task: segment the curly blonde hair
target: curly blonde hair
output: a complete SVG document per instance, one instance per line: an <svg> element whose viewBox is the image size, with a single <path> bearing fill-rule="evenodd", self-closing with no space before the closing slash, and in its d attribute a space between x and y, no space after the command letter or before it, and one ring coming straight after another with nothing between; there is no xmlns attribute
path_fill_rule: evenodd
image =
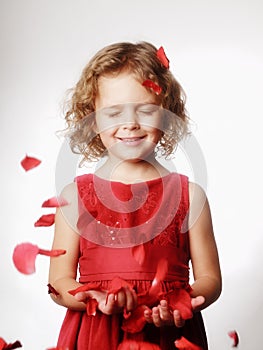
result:
<svg viewBox="0 0 263 350"><path fill-rule="evenodd" d="M181 139L188 131L188 118L185 107L185 94L182 88L170 71L161 62L157 56L157 48L148 42L140 42L135 44L127 42L122 42L109 45L99 51L89 62L84 69L79 81L74 88L70 90L70 97L66 105L66 110L65 117L69 134L70 144L72 151L83 155L83 160L92 161L100 159L105 153L105 148L99 136L94 132L95 118L95 101L98 91L98 79L102 76L116 74L125 70L132 73L142 82L146 80L151 80L160 86L162 90L160 94L156 99L166 113L162 138L157 145L157 149L163 156L167 157L172 154L176 146Z"/></svg>

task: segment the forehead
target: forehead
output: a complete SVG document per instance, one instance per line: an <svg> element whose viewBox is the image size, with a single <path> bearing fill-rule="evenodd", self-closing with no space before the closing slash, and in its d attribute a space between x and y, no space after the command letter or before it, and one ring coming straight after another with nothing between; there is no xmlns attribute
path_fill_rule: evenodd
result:
<svg viewBox="0 0 263 350"><path fill-rule="evenodd" d="M134 74L127 72L123 72L116 75L112 75L102 76L98 79L98 92L96 97L95 102L96 109L99 109L121 104L130 103L157 103L157 98L155 94L148 91Z"/></svg>

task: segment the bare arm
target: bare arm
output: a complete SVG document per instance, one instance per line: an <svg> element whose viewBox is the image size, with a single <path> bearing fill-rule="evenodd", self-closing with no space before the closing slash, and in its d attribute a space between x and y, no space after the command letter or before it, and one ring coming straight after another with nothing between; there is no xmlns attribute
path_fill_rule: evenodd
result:
<svg viewBox="0 0 263 350"><path fill-rule="evenodd" d="M198 185L191 183L189 185L190 202L189 229L190 253L194 277L194 282L192 286L192 297L202 296L205 298L205 302L196 309L204 309L215 301L220 296L222 285L220 268L218 254L215 240L213 230L211 215L208 201L204 192Z"/></svg>
<svg viewBox="0 0 263 350"><path fill-rule="evenodd" d="M49 282L56 290L60 294L57 296L51 295L52 299L57 303L71 309L80 310L85 310L85 303L77 301L73 296L67 292L82 285L76 281L79 255L79 234L77 233L76 224L78 215L77 200L77 190L75 184L70 184L63 190L61 195L69 202L69 205L59 208L56 213L55 222L55 228L54 239L52 249L66 249L66 254L57 258L50 258Z"/></svg>

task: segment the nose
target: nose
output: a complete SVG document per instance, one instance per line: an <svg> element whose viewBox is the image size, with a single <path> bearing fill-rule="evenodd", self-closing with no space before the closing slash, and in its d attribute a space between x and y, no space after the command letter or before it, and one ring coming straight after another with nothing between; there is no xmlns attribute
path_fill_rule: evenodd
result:
<svg viewBox="0 0 263 350"><path fill-rule="evenodd" d="M123 123L122 127L125 129L132 130L137 129L141 126L140 125L138 121L138 117L135 110L132 108L130 108L126 110L124 114Z"/></svg>

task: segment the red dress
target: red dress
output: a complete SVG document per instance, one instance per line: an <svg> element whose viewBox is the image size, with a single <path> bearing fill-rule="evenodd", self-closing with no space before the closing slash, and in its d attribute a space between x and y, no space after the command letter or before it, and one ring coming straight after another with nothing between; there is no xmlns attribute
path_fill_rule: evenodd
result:
<svg viewBox="0 0 263 350"><path fill-rule="evenodd" d="M129 185L118 182L111 182L100 178L92 174L79 176L76 180L79 193L79 218L78 225L80 233L79 281L84 284L92 282L98 284L102 289L109 290L113 279L117 277L130 283L139 295L149 291L156 273L158 264L162 259L168 261L168 270L161 284L163 293L178 289L189 290L189 243L187 227L187 221L189 205L188 190L188 180L185 176L172 173L161 178ZM76 350L117 350L119 344L128 339L156 344L163 350L177 349L174 344L175 340L183 336L204 350L208 349L205 331L201 314L195 312L192 318L187 320L184 327L180 328L173 326L157 327L148 323L139 331L127 331L123 314L106 315L97 310L95 317L86 313L68 309L59 335L58 346L63 349ZM149 307L153 307L152 303L149 299Z"/></svg>

